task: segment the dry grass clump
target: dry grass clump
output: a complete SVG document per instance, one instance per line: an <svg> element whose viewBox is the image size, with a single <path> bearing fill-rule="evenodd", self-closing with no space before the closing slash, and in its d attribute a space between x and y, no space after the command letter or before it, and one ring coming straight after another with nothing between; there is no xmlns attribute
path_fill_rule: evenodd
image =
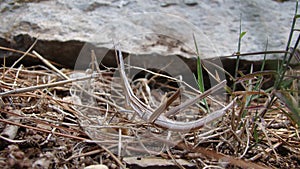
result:
<svg viewBox="0 0 300 169"><path fill-rule="evenodd" d="M12 68L5 67L1 68L1 129L1 157L0 164L6 168L17 167L30 168L34 166L78 168L93 164L102 163L112 167L131 167L122 159L127 156L140 157L140 156L159 157L172 160L179 167L185 167L176 159L186 159L191 165L201 167L219 167L230 168L234 166L244 168L248 167L259 168L275 167L282 168L297 168L300 162L299 158L300 152L298 127L291 118L289 109L283 103L276 99L263 117L258 116L260 110L265 108L270 98L270 93L262 90L258 92L250 90L248 83L244 85L249 90L233 92L233 97L229 103L220 102L212 96L207 97L216 90L210 90L203 95L187 86L179 90L167 84L161 84L166 90L152 89L149 85L149 79L139 79L135 82L131 82L126 76L122 75L122 69L98 70L96 64L85 72L66 70L58 70L50 63L44 60L45 66L40 66ZM221 110L214 119L207 111L204 104L201 100L205 96L213 113ZM168 80L185 85L184 83L173 78L153 72L149 72L156 76L162 76ZM195 121L196 126L190 130L178 130L183 126ZM169 123L183 125L176 128L168 127ZM207 118L209 123L204 123L197 126L203 118ZM176 112L170 116L164 115L172 110ZM298 86L298 81L293 81L293 87ZM150 114L142 116L143 111ZM42 61L42 56L35 53ZM150 116L154 113L159 113L155 116ZM248 97L252 96L251 103ZM180 95L175 94L180 90ZM114 74L120 71L120 75ZM232 104L236 106L225 106Z"/></svg>

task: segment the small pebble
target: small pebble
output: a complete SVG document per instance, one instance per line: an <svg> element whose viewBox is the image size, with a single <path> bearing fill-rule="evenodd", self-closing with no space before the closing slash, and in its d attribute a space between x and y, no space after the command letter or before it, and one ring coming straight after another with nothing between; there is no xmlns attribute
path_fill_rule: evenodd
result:
<svg viewBox="0 0 300 169"><path fill-rule="evenodd" d="M105 165L101 164L97 165L91 165L84 168L85 169L107 169L109 168Z"/></svg>
<svg viewBox="0 0 300 169"><path fill-rule="evenodd" d="M117 165L113 163L110 167L112 169L117 169L118 166Z"/></svg>

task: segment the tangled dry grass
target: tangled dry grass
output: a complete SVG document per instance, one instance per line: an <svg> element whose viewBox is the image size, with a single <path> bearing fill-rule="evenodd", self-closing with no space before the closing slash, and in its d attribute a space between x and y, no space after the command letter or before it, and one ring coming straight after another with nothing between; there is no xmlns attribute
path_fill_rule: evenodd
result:
<svg viewBox="0 0 300 169"><path fill-rule="evenodd" d="M156 110L163 107L163 111L161 111L150 121L139 115L137 111L130 104L131 100L125 97L128 86L121 85L126 79L118 74L120 70L113 68L105 70L99 70L96 60L88 71L59 70L41 56L35 53L44 62L46 66L19 67L15 68L3 66L0 71L1 99L0 137L1 141L0 164L4 168L82 168L94 164L104 164L111 168L135 168L145 159L158 158L168 160L176 167L185 168L300 168L300 152L298 126L290 118L288 108L277 100L268 110L264 117L257 117L259 110L264 109L270 94L261 90L258 97L252 100L251 104L246 105L247 97L258 93L251 91L237 91L229 99L219 98L226 95L206 97L212 112L222 109L231 102L235 105L224 109L222 116L204 125L200 125L190 130L180 131L162 127L156 120L161 120L159 116L166 116L163 113L173 109L200 95L187 86L180 90L181 94L170 101L169 99L178 91L176 87L168 85L168 83L157 83L160 87L152 88L149 84L157 77L162 77L168 82L174 80L184 86L184 83L171 77L152 72L152 79L143 78L130 81L130 88L135 96L144 107L139 107L138 111ZM201 99L198 100L181 109L167 119L173 122L188 123L209 116L209 112L201 104ZM132 164L126 161L126 157L133 157L137 160ZM160 164L152 164L156 167L167 165L165 161ZM126 69L133 68L127 65ZM179 160L187 161L183 163Z"/></svg>

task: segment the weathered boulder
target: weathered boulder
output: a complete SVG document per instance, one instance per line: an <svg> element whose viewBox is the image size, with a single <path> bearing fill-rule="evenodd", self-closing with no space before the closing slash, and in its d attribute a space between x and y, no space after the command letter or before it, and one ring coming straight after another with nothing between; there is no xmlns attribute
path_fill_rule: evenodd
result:
<svg viewBox="0 0 300 169"><path fill-rule="evenodd" d="M239 33L240 18L242 22L242 31L248 32L242 40L241 52L247 52L264 51L268 39L268 50L284 50L287 41L295 6L295 1L289 1L282 3L271 0L253 0L249 1L233 0L224 1L220 0L207 0L199 1L195 0L153 1L141 0L137 1L121 0L93 0L89 1L77 0L72 1L66 0L55 1L43 0L6 0L0 3L0 46L26 51L37 37L39 40L34 49L47 58L64 66L72 68L77 67L83 68L81 62L89 57L90 51L81 48L95 49L97 54L101 59L105 55L109 57L101 61L106 65L114 65L115 61L113 56L114 52L109 51L113 48L113 41L120 42L122 51L135 56L144 55L170 56L174 55L182 57L191 67L195 67L195 50L193 38L194 33L202 58L214 58L221 55L230 55L236 51ZM18 55L14 53L0 50L0 57L8 56L8 63L13 63ZM36 63L37 59L27 58L25 62ZM262 56L255 58L247 58L251 60L259 60Z"/></svg>

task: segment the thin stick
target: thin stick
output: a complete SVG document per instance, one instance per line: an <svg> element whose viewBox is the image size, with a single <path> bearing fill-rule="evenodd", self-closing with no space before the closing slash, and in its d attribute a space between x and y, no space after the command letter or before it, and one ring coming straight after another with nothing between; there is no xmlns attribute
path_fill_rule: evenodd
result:
<svg viewBox="0 0 300 169"><path fill-rule="evenodd" d="M77 155L73 155L70 157L66 159L65 160L65 161L69 161L75 158L77 158L87 156L93 155L99 153L103 151L104 150L97 149L95 150L93 150L85 153L81 153Z"/></svg>
<svg viewBox="0 0 300 169"><path fill-rule="evenodd" d="M29 120L37 123L42 124L49 126L58 128L65 131L74 132L82 134L85 134L83 133L81 132L83 131L78 131L73 129L64 127L59 125L54 125L56 124L46 122L42 120L37 119L33 119L29 118ZM14 112L7 111L3 109L0 108L0 112L2 113L6 113L6 114L22 118L23 119L28 118L25 116L21 115Z"/></svg>
<svg viewBox="0 0 300 169"><path fill-rule="evenodd" d="M270 169L270 167L263 165L265 166L262 166L260 165L250 161L246 161L242 159L237 159L231 156L223 154L223 153L216 152L215 150L210 150L206 148L202 147L199 146L194 148L192 145L188 145L182 142L178 143L175 143L168 140L162 139L164 138L156 137L155 135L151 134L152 138L156 139L157 141L165 143L166 145L178 148L178 149L194 153L198 153L201 154L201 158L203 156L205 156L211 159L215 159L221 162L227 162L233 165L237 166L241 168L247 168L266 169Z"/></svg>
<svg viewBox="0 0 300 169"><path fill-rule="evenodd" d="M0 123L1 122L9 124L18 126L26 128L31 129L38 131L47 133L51 133L55 135L66 137L74 139L83 141L87 141L89 139L84 138L71 135L55 132L53 132L49 130L44 129L35 127L22 124L18 123L3 119L0 119Z"/></svg>
<svg viewBox="0 0 300 169"><path fill-rule="evenodd" d="M68 78L68 80L66 80L55 82L48 84L43 84L35 86L26 87L8 91L0 93L0 95L1 97L6 96L12 94L22 93L27 92L34 91L34 90L46 88L51 87L57 86L73 82L80 81L88 79L94 78L97 76L95 75L91 75L89 76L81 77L73 79Z"/></svg>
<svg viewBox="0 0 300 169"><path fill-rule="evenodd" d="M218 84L219 85L214 86L206 91L199 95L194 98L190 99L183 103L173 108L164 115L168 117L172 115L173 115L181 110L185 107L189 107L188 106L196 103L197 101L202 99L213 93L219 89L225 86L226 85L226 81L225 80Z"/></svg>
<svg viewBox="0 0 300 169"><path fill-rule="evenodd" d="M281 50L275 51L275 50L273 51L267 51L257 52L241 53L235 53L231 55L223 56L217 56L220 58L226 58L236 56L250 56L255 55L270 54L289 54L290 52L285 50Z"/></svg>
<svg viewBox="0 0 300 169"><path fill-rule="evenodd" d="M69 77L62 72L53 65L46 59L45 59L40 55L36 52L34 51L32 52L43 62L52 69L56 72L61 76L67 80L70 80L70 77ZM120 109L121 108L117 105L107 100L106 100L103 98L96 95L92 94L83 88L79 85L78 84L74 84L77 88L81 90L86 94L92 97L101 101L106 102L111 105L115 107Z"/></svg>
<svg viewBox="0 0 300 169"><path fill-rule="evenodd" d="M103 149L108 153L109 153L114 160L118 163L121 169L126 169L126 168L118 158L110 151L105 147L101 145L98 145Z"/></svg>
<svg viewBox="0 0 300 169"><path fill-rule="evenodd" d="M0 50L10 51L11 52L18 53L29 56L35 58L37 58L34 54L28 53L22 51L9 48L1 46L0 45ZM54 62L50 61L51 63L62 67L62 65Z"/></svg>
<svg viewBox="0 0 300 169"><path fill-rule="evenodd" d="M119 134L118 145L118 158L121 158L122 144L122 131L120 127L118 130Z"/></svg>
<svg viewBox="0 0 300 169"><path fill-rule="evenodd" d="M66 79L70 79L68 76L63 73L52 64L46 59L45 59L39 54L35 51L33 51L33 54L38 57L41 61L52 69L56 72L60 74L59 75Z"/></svg>
<svg viewBox="0 0 300 169"><path fill-rule="evenodd" d="M24 54L23 52L23 55L16 61L14 63L10 68L11 69L12 68L26 56L28 55L28 54L36 44L38 40L37 38L34 42Z"/></svg>

